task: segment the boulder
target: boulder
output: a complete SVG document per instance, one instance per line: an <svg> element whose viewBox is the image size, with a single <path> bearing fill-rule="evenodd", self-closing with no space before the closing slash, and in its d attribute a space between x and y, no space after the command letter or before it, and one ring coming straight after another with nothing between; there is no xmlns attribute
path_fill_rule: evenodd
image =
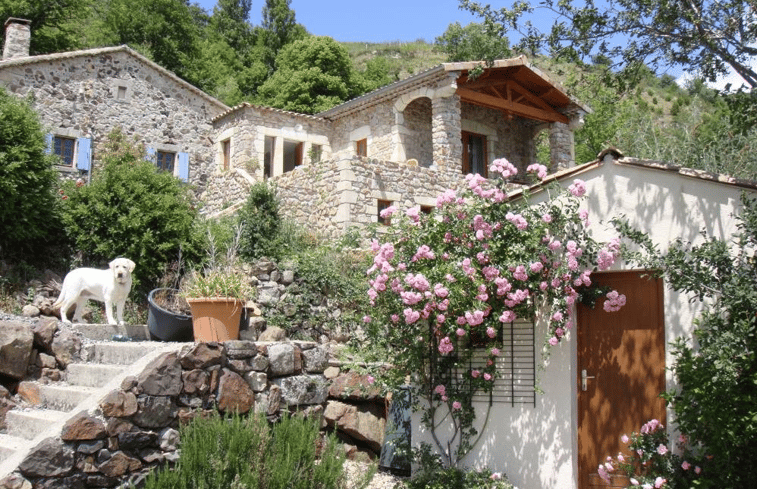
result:
<svg viewBox="0 0 757 489"><path fill-rule="evenodd" d="M32 352L34 337L31 328L24 324L7 321L0 321L0 374L2 374L19 380L24 378L32 358Z"/></svg>
<svg viewBox="0 0 757 489"><path fill-rule="evenodd" d="M382 415L381 409L371 404L357 406L330 399L323 414L328 426L338 430L357 440L367 444L375 452L380 452L384 437L386 422Z"/></svg>

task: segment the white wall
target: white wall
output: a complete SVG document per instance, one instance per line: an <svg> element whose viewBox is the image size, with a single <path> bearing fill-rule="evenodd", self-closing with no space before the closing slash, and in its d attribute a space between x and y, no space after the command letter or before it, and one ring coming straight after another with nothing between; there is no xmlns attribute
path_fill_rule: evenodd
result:
<svg viewBox="0 0 757 489"><path fill-rule="evenodd" d="M670 242L679 237L686 241L701 242L700 230L705 229L708 236L729 237L736 229L735 214L740 207L741 188L682 175L676 172L618 163L608 156L604 163L590 165L561 181L564 186L570 185L576 177L587 183L587 196L581 207L589 211L590 230L595 240L606 241L617 235L609 223L611 217L625 215L634 227L648 233L661 250L665 250ZM518 489L575 488L577 483L577 462L574 454L577 450L576 377L576 342L572 339L554 348L544 370L538 371L542 394L537 394L536 407L528 405L494 405L481 441L463 462L465 466L504 472ZM692 322L700 307L688 302L688 298L665 288L665 313L666 343L681 335L691 337ZM432 440L421 428L417 413L413 419L413 445ZM539 361L538 351L545 335L544 325L536 325L537 365ZM477 428L483 423L486 412L483 405L477 412ZM620 260L612 269L619 270L632 268ZM533 202L546 197L543 192L532 196ZM673 361L668 350L665 363L670 366ZM673 387L673 380L668 372L668 388Z"/></svg>

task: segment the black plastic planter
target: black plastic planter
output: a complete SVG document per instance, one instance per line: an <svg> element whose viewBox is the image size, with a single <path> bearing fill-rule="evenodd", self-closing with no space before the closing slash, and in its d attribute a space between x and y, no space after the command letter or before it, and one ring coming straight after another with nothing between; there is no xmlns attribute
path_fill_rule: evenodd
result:
<svg viewBox="0 0 757 489"><path fill-rule="evenodd" d="M156 294L164 291L168 294L175 295L179 293L178 289L163 288L159 288L151 291L148 296L148 328L151 338L155 340L173 342L193 342L193 332L192 317L189 315L178 314L167 310L156 304L154 299Z"/></svg>

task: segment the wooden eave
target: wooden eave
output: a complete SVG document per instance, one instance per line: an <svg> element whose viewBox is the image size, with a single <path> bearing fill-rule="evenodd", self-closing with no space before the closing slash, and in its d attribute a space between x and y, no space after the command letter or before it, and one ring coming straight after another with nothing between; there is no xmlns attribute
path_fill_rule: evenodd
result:
<svg viewBox="0 0 757 489"><path fill-rule="evenodd" d="M564 92L532 70L528 65L522 64L514 66L496 67L488 68L479 76L473 79L469 77L469 70L462 70L457 80L457 93L463 102L499 110L510 116L516 116L544 122L559 122L567 124L570 118L560 110L567 109L573 102Z"/></svg>

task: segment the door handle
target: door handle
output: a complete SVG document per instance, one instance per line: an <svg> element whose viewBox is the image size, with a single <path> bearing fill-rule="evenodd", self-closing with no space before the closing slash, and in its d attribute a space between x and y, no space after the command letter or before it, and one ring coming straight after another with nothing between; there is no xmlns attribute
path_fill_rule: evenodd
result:
<svg viewBox="0 0 757 489"><path fill-rule="evenodd" d="M588 376L587 373L586 369L582 369L581 374L581 383L582 391L586 391L587 389L587 380L589 379L593 379L596 377L594 376Z"/></svg>

